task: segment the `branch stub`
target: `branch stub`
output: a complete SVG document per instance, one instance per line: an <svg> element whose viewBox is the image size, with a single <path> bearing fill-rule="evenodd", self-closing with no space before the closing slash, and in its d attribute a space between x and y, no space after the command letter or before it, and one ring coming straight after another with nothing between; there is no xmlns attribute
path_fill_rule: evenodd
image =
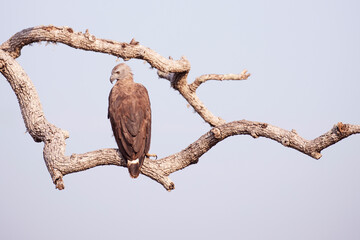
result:
<svg viewBox="0 0 360 240"><path fill-rule="evenodd" d="M213 135L216 139L221 139L222 136L220 135L222 135L220 129L216 127L211 130L211 131Z"/></svg>

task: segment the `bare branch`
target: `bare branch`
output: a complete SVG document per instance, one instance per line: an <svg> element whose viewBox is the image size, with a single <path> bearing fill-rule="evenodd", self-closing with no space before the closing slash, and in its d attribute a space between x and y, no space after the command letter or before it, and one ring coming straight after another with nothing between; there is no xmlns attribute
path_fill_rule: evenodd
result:
<svg viewBox="0 0 360 240"><path fill-rule="evenodd" d="M189 85L189 87L191 91L195 92L200 85L205 82L209 80L217 80L221 81L226 80L247 80L249 76L250 78L250 73L247 73L247 70L245 70L240 74L209 74L203 75L195 79L195 81Z"/></svg>
<svg viewBox="0 0 360 240"><path fill-rule="evenodd" d="M184 57L177 61L165 58L149 48L143 46L134 40L129 43L119 42L111 40L99 39L90 34L88 30L84 33L78 32L74 32L72 28L68 27L57 27L51 25L47 26L41 26L25 29L17 33L0 46L0 49L9 53L11 57L16 58L20 56L23 47L32 43L41 41L62 43L74 48L90 51L105 53L128 60L133 58L145 60L153 67L165 72L182 72L190 70L190 64L186 58Z"/></svg>
<svg viewBox="0 0 360 240"><path fill-rule="evenodd" d="M205 106L203 102L199 99L195 92L190 89L190 85L187 82L187 78L188 72L182 73L165 73L161 71L158 71L158 77L166 79L170 81L172 87L180 93L193 108L204 120L206 122L212 127L221 125L226 123L225 120L212 114Z"/></svg>
<svg viewBox="0 0 360 240"><path fill-rule="evenodd" d="M142 168L141 173L160 183L165 189L169 191L174 189L174 183L167 177L172 173L178 171L198 162L200 157L219 142L231 136L240 135L250 135L255 138L260 137L265 137L274 140L287 147L295 149L316 159L321 157L320 151L353 134L360 133L360 126L340 123L336 124L331 130L315 139L309 141L299 136L294 130L289 131L264 123L242 120L232 122L213 128L183 150L179 152L155 161L146 158ZM56 181L62 181L62 176L68 174L85 170L94 167L104 165L113 165L126 167L126 163L117 149L103 149L81 154L74 154L69 157L65 157L62 161L58 161L54 164L61 175Z"/></svg>
<svg viewBox="0 0 360 240"><path fill-rule="evenodd" d="M157 75L170 81L173 88L179 91L180 93L206 122L215 127L203 135L196 141L181 151L156 161L146 159L141 170L142 174L151 178L163 185L165 189L170 190L174 189L174 183L169 179L169 175L190 165L197 163L200 157L218 143L228 137L236 135L249 135L255 138L264 137L274 140L287 147L295 149L316 159L321 158L321 151L326 148L351 135L360 133L360 125L338 123L326 133L310 141L303 138L297 134L295 130L288 131L269 124L244 120L227 123L222 119L213 115L205 106L196 95L196 89L203 83L209 80L244 80L250 76L245 70L240 74L228 74L220 75L212 74L199 76L192 84L187 84L187 77L190 70L190 64L184 57L177 61L167 59L150 49L141 45L133 38L130 43L122 43L109 40L98 39L87 31L83 33L76 33L69 27L42 26L22 30L0 46L0 71L10 84L17 97L25 125L27 130L35 142L44 142L43 154L46 165L54 183L59 190L64 189L63 176L101 165L113 165L126 167L125 161L117 149L102 149L82 154L73 154L69 156L65 156L66 139L70 136L68 132L57 127L47 121L43 112L39 97L33 84L25 72L15 59L20 55L22 47L33 42L46 41L63 43L75 48L91 51L107 53L127 60L131 58L143 59L159 70Z"/></svg>
<svg viewBox="0 0 360 240"><path fill-rule="evenodd" d="M11 57L4 51L0 50L0 64L2 67L0 70L1 72L8 81L17 97L20 107L24 122L29 133L33 138L35 142L40 142L46 140L46 134L51 126L49 124L45 118L39 98L37 93L35 87L25 72L19 64Z"/></svg>
<svg viewBox="0 0 360 240"><path fill-rule="evenodd" d="M44 149L43 154L45 162L52 177L54 184L60 177L57 171L56 161L64 156L66 143L65 140L69 137L69 133L53 125L46 120L40 101L39 97L33 84L30 79L20 65L8 54L1 50L0 51L0 65L3 66L0 70L1 72L8 81L17 97L25 125L27 130L34 140L36 142L44 142Z"/></svg>
<svg viewBox="0 0 360 240"><path fill-rule="evenodd" d="M251 75L245 70L240 74L211 74L203 75L195 79L194 83L188 84L187 79L188 72L178 73L165 73L159 70L158 72L158 76L165 79L170 80L171 86L181 94L193 108L211 127L217 126L227 123L224 119L216 116L205 107L204 103L200 100L196 94L197 88L203 83L209 80L245 80Z"/></svg>

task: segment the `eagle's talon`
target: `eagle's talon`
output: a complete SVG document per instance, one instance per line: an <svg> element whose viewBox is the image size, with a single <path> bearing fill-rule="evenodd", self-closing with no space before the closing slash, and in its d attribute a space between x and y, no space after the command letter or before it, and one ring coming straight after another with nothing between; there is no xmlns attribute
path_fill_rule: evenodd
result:
<svg viewBox="0 0 360 240"><path fill-rule="evenodd" d="M146 157L150 159L151 157L155 157L155 159L156 161L158 157L157 154L152 154L148 153L147 152Z"/></svg>

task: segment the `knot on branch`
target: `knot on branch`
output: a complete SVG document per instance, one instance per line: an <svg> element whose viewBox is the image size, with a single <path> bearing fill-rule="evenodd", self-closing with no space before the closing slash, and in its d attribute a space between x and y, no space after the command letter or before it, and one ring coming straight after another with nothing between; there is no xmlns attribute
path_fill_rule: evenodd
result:
<svg viewBox="0 0 360 240"><path fill-rule="evenodd" d="M290 145L290 142L288 138L286 137L285 137L281 139L281 144L287 147Z"/></svg>
<svg viewBox="0 0 360 240"><path fill-rule="evenodd" d="M343 122L338 122L340 123L337 123L336 128L337 132L340 136L344 134L348 131L349 127L345 124L341 123Z"/></svg>
<svg viewBox="0 0 360 240"><path fill-rule="evenodd" d="M95 36L90 34L88 29L86 29L84 36L91 42L95 42L96 41L96 37Z"/></svg>
<svg viewBox="0 0 360 240"><path fill-rule="evenodd" d="M221 130L218 128L216 127L212 129L211 132L215 138L216 139L221 139L222 137Z"/></svg>
<svg viewBox="0 0 360 240"><path fill-rule="evenodd" d="M65 27L66 30L70 33L74 33L73 29L70 27Z"/></svg>

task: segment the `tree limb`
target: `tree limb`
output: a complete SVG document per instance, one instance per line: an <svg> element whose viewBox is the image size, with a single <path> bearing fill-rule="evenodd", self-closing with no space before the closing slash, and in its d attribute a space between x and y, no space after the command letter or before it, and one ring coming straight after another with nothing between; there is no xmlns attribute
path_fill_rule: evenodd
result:
<svg viewBox="0 0 360 240"><path fill-rule="evenodd" d="M247 70L245 70L240 74L209 74L203 75L195 79L195 80L193 83L189 84L189 87L192 92L195 92L200 85L205 82L209 80L217 80L221 81L226 80L247 80L247 78L251 76L249 75L251 74L247 73Z"/></svg>
<svg viewBox="0 0 360 240"><path fill-rule="evenodd" d="M212 114L206 107L203 102L199 99L195 92L187 82L187 78L188 72L182 73L165 73L161 71L158 71L158 77L166 79L170 81L172 87L180 93L193 108L199 115L206 122L212 127L221 125L226 123L225 120Z"/></svg>
<svg viewBox="0 0 360 240"><path fill-rule="evenodd" d="M41 26L24 29L13 36L7 41L0 45L0 49L7 52L15 59L20 56L23 47L32 43L44 41L58 43L62 43L74 48L89 51L105 53L128 60L133 58L142 59L148 62L151 66L164 72L182 72L190 70L190 64L184 56L179 60L172 60L162 57L161 55L150 49L132 41L129 43L113 41L114 40L99 39L92 35L86 29L85 33L79 32L74 32L72 28L68 27L57 27L50 25L48 26Z"/></svg>
<svg viewBox="0 0 360 240"><path fill-rule="evenodd" d="M228 137L236 135L249 135L255 138L264 137L277 141L283 145L297 150L316 159L321 158L321 151L326 148L351 135L360 133L360 125L338 123L330 130L317 138L309 141L298 135L295 130L289 131L269 124L244 120L227 123L222 119L213 115L205 106L196 95L197 88L203 83L209 80L246 80L250 75L245 70L240 74L209 74L200 76L191 84L187 84L187 77L190 70L190 64L184 57L176 61L164 58L154 51L141 45L133 39L129 43L122 43L110 40L98 39L87 31L83 33L76 33L69 27L40 26L26 29L16 34L0 46L0 71L10 84L18 100L25 125L27 130L35 142L44 142L43 155L47 168L57 189L64 189L63 176L72 173L81 171L101 165L113 165L126 167L126 163L117 149L103 149L81 154L73 154L69 156L65 156L66 139L70 136L68 132L57 127L47 121L44 114L39 97L32 82L23 69L15 59L20 56L23 47L34 42L46 41L63 43L74 48L110 54L128 60L132 58L142 59L148 62L152 67L157 68L159 77L167 79L171 82L171 86L179 92L205 121L214 127L185 149L179 152L155 161L146 158L141 169L142 174L151 178L163 185L165 189L170 190L174 189L174 183L169 179L169 175L190 165L197 163L200 157L218 143Z"/></svg>

